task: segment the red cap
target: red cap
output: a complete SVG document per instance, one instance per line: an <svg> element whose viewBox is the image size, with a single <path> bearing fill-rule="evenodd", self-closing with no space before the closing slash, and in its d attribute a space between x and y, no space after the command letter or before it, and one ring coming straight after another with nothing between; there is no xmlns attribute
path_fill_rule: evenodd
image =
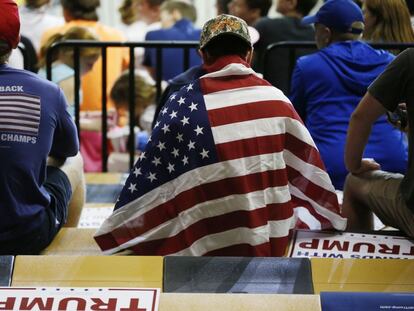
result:
<svg viewBox="0 0 414 311"><path fill-rule="evenodd" d="M20 40L20 22L17 4L11 0L0 0L0 10L1 14L0 21L0 39L8 43L9 47L13 49L16 48Z"/></svg>

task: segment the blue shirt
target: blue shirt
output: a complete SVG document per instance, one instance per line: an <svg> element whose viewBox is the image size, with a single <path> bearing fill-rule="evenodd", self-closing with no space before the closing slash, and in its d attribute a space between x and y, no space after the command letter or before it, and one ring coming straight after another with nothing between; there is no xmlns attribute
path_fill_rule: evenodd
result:
<svg viewBox="0 0 414 311"><path fill-rule="evenodd" d="M145 39L147 41L199 41L201 32L200 28L195 28L192 22L186 19L181 19L170 28L157 30L148 32ZM180 48L168 48L162 50L162 80L166 81L176 76L184 71L184 51ZM152 48L147 48L145 51L143 65L156 68L156 49ZM190 67L202 64L201 63L201 59L196 50L191 48L190 53Z"/></svg>
<svg viewBox="0 0 414 311"><path fill-rule="evenodd" d="M35 228L40 224L45 216L45 209L50 203L50 197L43 185L46 178L46 162L48 155L60 158L64 158L76 155L79 149L76 127L66 109L67 103L61 90L54 84L41 78L34 74L27 71L15 69L4 65L0 65L0 241L15 238Z"/></svg>
<svg viewBox="0 0 414 311"><path fill-rule="evenodd" d="M334 185L338 189L342 189L347 173L344 162L344 149L350 116L367 90L368 87L393 59L393 55L384 51L374 49L364 42L358 41L346 41L332 44L313 54L299 58L293 73L290 99L309 130L320 152L325 165ZM384 115L375 124L365 150L364 157L373 158L380 164L383 170L394 172L405 173L408 159L406 142L403 134L388 123Z"/></svg>

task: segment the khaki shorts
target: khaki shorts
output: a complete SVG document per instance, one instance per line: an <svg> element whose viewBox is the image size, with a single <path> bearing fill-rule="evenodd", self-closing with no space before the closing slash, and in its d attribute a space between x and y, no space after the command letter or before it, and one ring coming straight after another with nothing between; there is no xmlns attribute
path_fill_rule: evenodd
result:
<svg viewBox="0 0 414 311"><path fill-rule="evenodd" d="M364 180L368 186L368 193L366 197L366 203L384 224L397 228L405 232L409 236L413 238L414 236L414 213L408 209L400 191L400 184L403 178L403 175L381 171L376 171L371 174L369 178Z"/></svg>

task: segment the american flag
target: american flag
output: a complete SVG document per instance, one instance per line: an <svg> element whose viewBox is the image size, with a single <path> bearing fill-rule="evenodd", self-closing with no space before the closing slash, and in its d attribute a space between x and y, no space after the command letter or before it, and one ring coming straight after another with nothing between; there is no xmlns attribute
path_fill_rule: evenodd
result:
<svg viewBox="0 0 414 311"><path fill-rule="evenodd" d="M41 110L40 99L39 97L25 94L0 94L0 131L5 132L9 132L37 136L40 120L40 114Z"/></svg>
<svg viewBox="0 0 414 311"><path fill-rule="evenodd" d="M255 75L252 69L241 63L232 63L217 71L212 72L187 85L169 98L157 121L149 143L137 162L125 184L113 213L102 225L95 235L95 239L103 251L108 254L128 249L138 254L149 255L202 255L283 256L285 252L292 229L296 227L318 229L334 228L344 230L347 221L340 217L337 198L329 178L325 171L318 152L308 132L283 93Z"/></svg>

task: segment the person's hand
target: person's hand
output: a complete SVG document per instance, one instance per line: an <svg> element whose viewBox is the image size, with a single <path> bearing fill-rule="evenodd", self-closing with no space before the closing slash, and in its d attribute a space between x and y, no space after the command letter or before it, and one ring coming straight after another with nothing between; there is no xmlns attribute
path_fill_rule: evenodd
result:
<svg viewBox="0 0 414 311"><path fill-rule="evenodd" d="M358 169L352 171L351 173L355 175L357 175L370 171L376 170L380 170L381 168L380 164L378 163L373 159L370 159L366 158L361 160L361 163Z"/></svg>

